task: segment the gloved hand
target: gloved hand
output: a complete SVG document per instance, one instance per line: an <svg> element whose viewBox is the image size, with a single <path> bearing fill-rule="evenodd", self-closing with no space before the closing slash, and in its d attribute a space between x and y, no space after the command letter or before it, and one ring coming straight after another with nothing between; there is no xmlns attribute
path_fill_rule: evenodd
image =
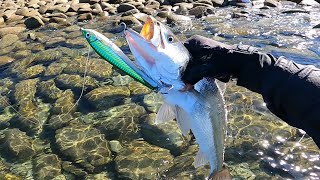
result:
<svg viewBox="0 0 320 180"><path fill-rule="evenodd" d="M247 83L256 87L248 88L256 92L258 89L259 82L254 82L259 80L259 76L261 73L255 71L260 71L257 67L261 65L259 60L261 55L256 48L250 46L242 45L236 45L232 46L210 39L197 35L188 39L184 44L190 53L192 58L189 62L183 75L182 80L188 85L193 85L204 77L210 77L218 79L223 82L228 82L230 79L232 77L240 79L240 84L245 87ZM266 54L263 55L267 58L269 57ZM241 83L241 79L245 80Z"/></svg>

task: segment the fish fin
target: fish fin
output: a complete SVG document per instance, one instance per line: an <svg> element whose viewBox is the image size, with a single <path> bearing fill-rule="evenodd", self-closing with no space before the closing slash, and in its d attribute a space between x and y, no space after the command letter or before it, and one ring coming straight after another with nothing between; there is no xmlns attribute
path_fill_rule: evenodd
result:
<svg viewBox="0 0 320 180"><path fill-rule="evenodd" d="M182 109L178 106L174 106L176 107L176 119L179 127L183 135L186 136L191 128L189 119L187 113Z"/></svg>
<svg viewBox="0 0 320 180"><path fill-rule="evenodd" d="M226 88L226 83L223 82L216 79L217 85L218 85L220 89L222 94L225 94Z"/></svg>
<svg viewBox="0 0 320 180"><path fill-rule="evenodd" d="M196 156L195 162L194 163L194 167L197 168L204 165L208 164L209 162L207 155L199 150Z"/></svg>
<svg viewBox="0 0 320 180"><path fill-rule="evenodd" d="M209 180L231 180L232 178L232 177L229 170L227 168L223 168L223 169L215 173L211 173L208 179Z"/></svg>
<svg viewBox="0 0 320 180"><path fill-rule="evenodd" d="M166 103L165 103L163 104L162 104L158 111L157 116L156 114L155 124L160 124L166 122L170 120L172 120L176 117L175 116L174 106L172 106Z"/></svg>

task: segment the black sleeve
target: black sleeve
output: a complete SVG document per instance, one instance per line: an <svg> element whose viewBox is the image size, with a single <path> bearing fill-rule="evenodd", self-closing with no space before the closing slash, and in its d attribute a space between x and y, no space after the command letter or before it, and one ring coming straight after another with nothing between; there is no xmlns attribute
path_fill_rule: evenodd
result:
<svg viewBox="0 0 320 180"><path fill-rule="evenodd" d="M304 65L298 64L283 57L277 59L269 54L259 53L257 52L250 55L251 58L247 58L246 60L242 60L243 64L238 72L233 75L237 80L237 84L261 94L268 108L272 112L290 125L300 128L307 132L307 134L311 136L318 146L320 148L320 70L310 65Z"/></svg>

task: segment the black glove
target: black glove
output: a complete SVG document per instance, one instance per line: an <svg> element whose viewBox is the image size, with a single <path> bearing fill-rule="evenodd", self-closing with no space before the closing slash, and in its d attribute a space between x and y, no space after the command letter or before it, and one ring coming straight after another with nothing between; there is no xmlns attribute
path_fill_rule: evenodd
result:
<svg viewBox="0 0 320 180"><path fill-rule="evenodd" d="M223 82L228 82L232 78L238 78L238 85L244 86L253 91L259 92L260 88L260 76L262 76L261 68L256 68L263 66L263 63L267 63L270 64L271 62L268 55L258 52L256 48L250 46L242 45L237 45L231 46L211 39L196 35L188 39L184 44L190 53L192 58L188 64L184 73L182 79L185 83L193 85L204 77L210 77L218 79Z"/></svg>

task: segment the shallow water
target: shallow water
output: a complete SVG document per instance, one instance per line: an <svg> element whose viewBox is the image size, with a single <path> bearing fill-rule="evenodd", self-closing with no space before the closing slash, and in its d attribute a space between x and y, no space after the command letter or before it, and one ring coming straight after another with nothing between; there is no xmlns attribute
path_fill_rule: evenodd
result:
<svg viewBox="0 0 320 180"><path fill-rule="evenodd" d="M96 53L91 52L83 97L77 106L73 107L81 92L88 48L88 44L79 31L79 26L97 30L115 42L126 53L130 52L120 33L111 33L114 28L112 21L83 23L62 29L50 26L25 33L12 46L0 49L0 56L11 56L17 60L1 73L1 95L0 134L1 152L1 175L7 177L16 176L22 179L41 179L45 177L61 179L74 179L78 178L95 179L99 177L109 178L154 179L202 179L208 175L208 166L195 170L192 165L198 147L191 137L182 137L175 122L157 126L153 125L154 114L162 101L156 94L114 69L107 63L101 60ZM266 108L260 96L236 85L232 82L228 83L225 96L229 112L228 135L226 147L225 162L235 179L320 179L320 150L308 136L298 129L290 127L270 113ZM320 61L320 31L311 28L320 22L320 8L307 9L310 13L281 14L286 9L293 8L291 4L283 4L282 8L262 10L230 7L217 9L215 15L201 19L193 20L193 27L171 26L182 41L192 35L198 34L231 44L246 44L258 47L277 56L283 55L299 63L319 65ZM231 13L243 11L249 17L231 18ZM33 33L39 39L35 42L27 38L28 33ZM266 17L260 17L258 13L264 13ZM8 102L13 106L8 106Z"/></svg>

